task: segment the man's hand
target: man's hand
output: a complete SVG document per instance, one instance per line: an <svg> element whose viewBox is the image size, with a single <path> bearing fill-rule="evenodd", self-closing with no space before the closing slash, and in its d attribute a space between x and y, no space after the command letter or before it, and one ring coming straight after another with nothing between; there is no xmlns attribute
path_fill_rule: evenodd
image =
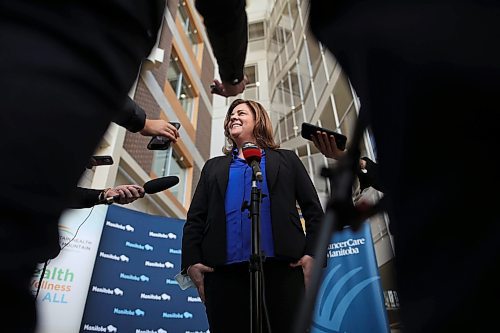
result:
<svg viewBox="0 0 500 333"><path fill-rule="evenodd" d="M318 150L324 155L329 158L338 159L342 156L345 152L339 149L336 144L335 137L332 135L329 136L326 132L317 131L316 134L311 136L312 141Z"/></svg>
<svg viewBox="0 0 500 333"><path fill-rule="evenodd" d="M232 84L227 82L221 82L217 80L214 80L212 85L211 86L211 93L225 97L235 96L241 93L245 90L246 85L248 82L246 75L243 80L237 84L235 85Z"/></svg>
<svg viewBox="0 0 500 333"><path fill-rule="evenodd" d="M304 282L306 290L309 286L314 262L314 258L308 255L304 255L300 260L295 263L290 263L290 267L295 267L302 266L304 277Z"/></svg>
<svg viewBox="0 0 500 333"><path fill-rule="evenodd" d="M187 273L193 282L196 286L198 290L198 293L203 303L205 302L204 281L204 274L207 273L213 272L214 270L213 268L206 266L200 263L198 263L191 266L187 269Z"/></svg>
<svg viewBox="0 0 500 333"><path fill-rule="evenodd" d="M140 198L144 197L145 193L144 189L140 186L136 185L120 185L109 189L104 192L104 197L107 198L114 197L114 202L121 204L127 204L132 202Z"/></svg>
<svg viewBox="0 0 500 333"><path fill-rule="evenodd" d="M175 126L166 121L162 119L152 120L147 118L144 127L140 132L144 136L162 136L167 138L175 143L179 137L179 133Z"/></svg>

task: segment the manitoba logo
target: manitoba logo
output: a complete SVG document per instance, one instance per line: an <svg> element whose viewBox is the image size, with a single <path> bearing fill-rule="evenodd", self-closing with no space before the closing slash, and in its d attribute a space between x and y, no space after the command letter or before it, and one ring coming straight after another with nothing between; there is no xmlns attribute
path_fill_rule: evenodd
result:
<svg viewBox="0 0 500 333"><path fill-rule="evenodd" d="M92 292L94 292L106 294L110 295L123 296L124 293L123 292L121 289L117 288L112 289L108 288L100 287L96 286L92 286Z"/></svg>
<svg viewBox="0 0 500 333"><path fill-rule="evenodd" d="M188 296L187 298L187 302L201 303L202 302L200 297L199 296L197 297Z"/></svg>
<svg viewBox="0 0 500 333"><path fill-rule="evenodd" d="M108 332L112 333L112 332L116 333L117 332L117 328L112 325L109 325L105 327L100 325L93 325L85 324L83 330L83 331L98 332Z"/></svg>
<svg viewBox="0 0 500 333"><path fill-rule="evenodd" d="M339 332L345 314L353 301L364 288L380 278L377 276L367 278L355 284L350 290L346 291L348 281L361 271L362 267L355 268L349 271L343 276L334 276L336 272L340 269L341 265L339 264L330 271L325 278L318 294L322 295L317 304L314 315L315 318L311 324L322 332L331 333L335 333Z"/></svg>
<svg viewBox="0 0 500 333"><path fill-rule="evenodd" d="M182 253L181 249L174 249L170 248L169 251L170 254L180 254Z"/></svg>
<svg viewBox="0 0 500 333"><path fill-rule="evenodd" d="M171 269L169 268L174 268L174 264L168 261L164 263L160 262L157 262L145 261L145 264L143 265L150 267L162 268L166 268Z"/></svg>
<svg viewBox="0 0 500 333"><path fill-rule="evenodd" d="M177 235L171 232L167 233L163 233L150 231L148 235L151 237L157 238L172 239L177 239Z"/></svg>
<svg viewBox="0 0 500 333"><path fill-rule="evenodd" d="M101 251L99 254L100 257L113 260L116 261L129 262L129 258L127 256L123 255L109 254Z"/></svg>
<svg viewBox="0 0 500 333"><path fill-rule="evenodd" d="M144 282L149 282L149 277L144 275L136 276L138 275L130 274L120 273L120 279L130 280Z"/></svg>
<svg viewBox="0 0 500 333"><path fill-rule="evenodd" d="M130 309L124 309L114 308L113 312L114 314L130 316L140 316L144 317L145 316L145 312L143 310L139 309L132 310Z"/></svg>
<svg viewBox="0 0 500 333"><path fill-rule="evenodd" d="M165 281L167 285L178 285L178 282L175 280L174 280L167 278Z"/></svg>
<svg viewBox="0 0 500 333"><path fill-rule="evenodd" d="M191 319L193 318L193 314L187 311L183 313L165 313L165 311L162 315L162 318L177 319Z"/></svg>
<svg viewBox="0 0 500 333"><path fill-rule="evenodd" d="M153 294L149 294L141 293L140 298L143 299L152 300L163 301L167 301L171 300L171 296L165 293L164 293L160 295Z"/></svg>
<svg viewBox="0 0 500 333"><path fill-rule="evenodd" d="M143 244L126 241L125 244L125 246L141 250L152 251L153 251L154 247L149 244L147 244L143 245Z"/></svg>
<svg viewBox="0 0 500 333"><path fill-rule="evenodd" d="M123 225L118 223L114 223L110 221L106 221L106 226L117 229L129 232L134 232L134 228L131 226L127 224L128 225Z"/></svg>

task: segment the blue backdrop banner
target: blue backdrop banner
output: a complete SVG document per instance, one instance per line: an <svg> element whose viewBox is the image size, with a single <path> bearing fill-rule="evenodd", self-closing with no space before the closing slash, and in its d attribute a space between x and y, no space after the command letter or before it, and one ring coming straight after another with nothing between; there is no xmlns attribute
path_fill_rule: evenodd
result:
<svg viewBox="0 0 500 333"><path fill-rule="evenodd" d="M386 333L390 331L384 301L369 223L365 221L359 231L355 232L348 228L334 234L328 247L327 258L327 266L325 270L322 284L318 295L313 317L311 333L355 333L359 332Z"/></svg>
<svg viewBox="0 0 500 333"><path fill-rule="evenodd" d="M89 289L80 332L187 333L208 333L208 325L204 307L194 287L182 292L174 277L180 270L180 261L183 220L150 215L116 206L110 206L105 221Z"/></svg>

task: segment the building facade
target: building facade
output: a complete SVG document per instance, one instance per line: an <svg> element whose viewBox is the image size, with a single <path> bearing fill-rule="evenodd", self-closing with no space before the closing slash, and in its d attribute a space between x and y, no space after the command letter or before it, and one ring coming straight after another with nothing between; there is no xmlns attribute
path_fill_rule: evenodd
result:
<svg viewBox="0 0 500 333"><path fill-rule="evenodd" d="M192 1L168 1L161 28L158 35L157 44L140 70L136 81L129 94L146 112L149 119L163 119L167 121L176 121L180 123L180 139L167 150L147 150L147 144L151 138L130 132L112 123L96 151L94 155L111 155L114 161L113 166L99 166L86 171L80 182L80 186L95 188L105 188L123 184L142 184L154 178L174 175L179 177L180 181L176 186L157 194L149 195L124 207L152 214L184 219L202 167L210 155L210 147L212 108L212 96L208 88L214 77L214 60L201 19L196 10Z"/></svg>
<svg viewBox="0 0 500 333"><path fill-rule="evenodd" d="M361 105L356 93L335 57L310 34L308 23L308 1L302 0L250 0L246 2L249 22L248 36L249 40L245 71L250 83L244 93L239 97L258 100L269 112L274 128L275 140L281 147L295 151L302 161L315 185L324 207L335 188L331 188L329 180L321 176L321 168L326 167L333 167L337 161L328 159L317 150L312 142L301 137L301 125L305 122L310 123L342 133L348 137L348 145L354 130ZM397 331L399 324L399 305L394 278L393 260L395 255L392 237L389 230L389 221L386 215L380 214L369 220L377 258L388 316L393 331ZM219 99L214 100L213 144L212 155L220 155L220 148L224 143L224 139L219 134L227 107L233 99ZM376 161L376 149L368 131L364 135L360 149L362 155ZM381 193L374 190L366 194L369 199L375 201L381 198ZM360 187L356 183L353 193L357 192Z"/></svg>
<svg viewBox="0 0 500 333"><path fill-rule="evenodd" d="M94 155L111 155L115 164L86 170L80 182L80 187L105 188L123 184L142 184L154 178L170 175L177 175L181 180L175 187L127 205L125 207L152 214L184 219L205 161L211 157L221 155L224 143L223 122L227 108L234 98L212 97L209 87L218 70L200 17L197 13L192 0L168 1L157 45L143 65L129 95L146 111L148 118L177 121L181 124L179 141L167 150L151 151L146 148L150 138L111 124ZM334 166L335 162L324 157L311 142L301 137L301 123L306 122L334 130L351 138L361 105L347 77L335 59L310 33L308 27L308 2L303 0L247 0L247 11L249 19L249 41L245 69L249 82L246 91L239 97L260 101L269 112L274 128L275 139L282 147L295 151L306 167L325 206L334 189L320 173L321 168ZM399 322L397 292L393 277L393 260L395 254L387 216L382 214L370 219L370 223L389 319L392 327L396 330ZM361 146L362 154L376 161L376 148L367 131ZM370 194L373 200L379 199L381 194L375 191Z"/></svg>

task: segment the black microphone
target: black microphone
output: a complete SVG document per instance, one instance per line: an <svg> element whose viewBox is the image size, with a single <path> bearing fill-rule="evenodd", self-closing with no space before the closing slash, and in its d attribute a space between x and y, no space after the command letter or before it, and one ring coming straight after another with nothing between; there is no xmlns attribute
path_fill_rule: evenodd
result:
<svg viewBox="0 0 500 333"><path fill-rule="evenodd" d="M179 183L179 178L176 176L165 176L167 177L156 178L158 179L153 179L145 183L143 186L145 193L150 194L152 194L163 191L176 185Z"/></svg>
<svg viewBox="0 0 500 333"><path fill-rule="evenodd" d="M262 173L260 167L260 163L262 155L261 150L257 145L251 142L247 142L243 144L242 150L243 154L246 161L252 168L253 174L258 181L262 182L263 178Z"/></svg>
<svg viewBox="0 0 500 333"><path fill-rule="evenodd" d="M146 194L154 194L163 191L176 185L179 183L179 178L176 176L168 176L164 177L153 179L147 182L143 186L144 190ZM104 199L105 203L109 205L113 203L121 197L119 196L109 197Z"/></svg>

